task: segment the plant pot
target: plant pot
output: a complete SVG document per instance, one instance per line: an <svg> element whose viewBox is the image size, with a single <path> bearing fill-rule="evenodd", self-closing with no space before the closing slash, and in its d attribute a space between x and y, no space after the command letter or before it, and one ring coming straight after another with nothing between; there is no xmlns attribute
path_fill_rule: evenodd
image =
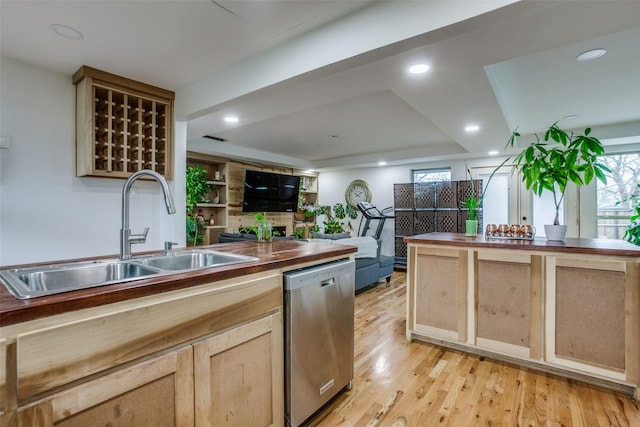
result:
<svg viewBox="0 0 640 427"><path fill-rule="evenodd" d="M552 241L564 241L566 237L567 229L567 225L544 225L545 233L547 240Z"/></svg>
<svg viewBox="0 0 640 427"><path fill-rule="evenodd" d="M465 236L471 236L475 237L477 235L478 221L476 220L466 220L465 225Z"/></svg>

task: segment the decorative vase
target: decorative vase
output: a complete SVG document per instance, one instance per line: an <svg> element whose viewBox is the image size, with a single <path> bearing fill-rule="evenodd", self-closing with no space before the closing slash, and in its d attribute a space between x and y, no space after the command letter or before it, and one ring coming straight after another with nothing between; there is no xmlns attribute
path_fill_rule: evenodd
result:
<svg viewBox="0 0 640 427"><path fill-rule="evenodd" d="M544 225L545 233L547 240L552 241L564 241L566 237L567 229L567 225Z"/></svg>
<svg viewBox="0 0 640 427"><path fill-rule="evenodd" d="M215 191L215 195L212 199L212 203L215 204L219 204L220 202L219 191L217 190Z"/></svg>
<svg viewBox="0 0 640 427"><path fill-rule="evenodd" d="M478 221L476 220L466 220L465 225L465 236L471 236L475 237L477 234Z"/></svg>

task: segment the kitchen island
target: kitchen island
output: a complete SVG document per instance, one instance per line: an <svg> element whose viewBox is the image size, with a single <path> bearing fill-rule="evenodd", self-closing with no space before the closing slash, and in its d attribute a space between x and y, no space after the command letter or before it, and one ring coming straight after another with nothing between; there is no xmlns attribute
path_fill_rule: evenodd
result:
<svg viewBox="0 0 640 427"><path fill-rule="evenodd" d="M256 257L254 261L214 268L194 270L25 300L15 299L3 286L0 290L0 424L10 426L90 425L101 424L172 426L215 425L284 425L283 356L283 272L352 257L357 248L348 246L282 240L269 243L238 243L214 245L210 249Z"/></svg>
<svg viewBox="0 0 640 427"><path fill-rule="evenodd" d="M623 241L591 239L568 239L564 242L551 242L543 239L525 240L504 240L450 233L428 233L404 238L408 248L407 293L407 340L420 339L471 352L488 355L522 365L623 390L640 399L640 248Z"/></svg>

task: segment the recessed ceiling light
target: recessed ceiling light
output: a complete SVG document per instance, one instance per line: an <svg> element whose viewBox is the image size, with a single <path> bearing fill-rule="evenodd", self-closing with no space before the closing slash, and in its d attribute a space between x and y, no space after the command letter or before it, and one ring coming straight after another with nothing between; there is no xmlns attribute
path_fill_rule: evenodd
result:
<svg viewBox="0 0 640 427"><path fill-rule="evenodd" d="M465 127L465 131L468 132L475 132L479 130L481 128L477 125L473 124L472 125L468 125Z"/></svg>
<svg viewBox="0 0 640 427"><path fill-rule="evenodd" d="M421 74L425 73L430 69L429 65L425 64L416 64L408 68L409 73L414 74Z"/></svg>
<svg viewBox="0 0 640 427"><path fill-rule="evenodd" d="M491 150L493 151L489 151L488 154L488 155L493 156L497 155L498 153L499 155L499 151L497 150Z"/></svg>
<svg viewBox="0 0 640 427"><path fill-rule="evenodd" d="M224 121L228 123L238 123L239 120L237 116L225 116Z"/></svg>
<svg viewBox="0 0 640 427"><path fill-rule="evenodd" d="M51 24L49 27L51 31L60 36L67 39L76 40L82 40L84 37L82 33L78 30L72 27L61 24Z"/></svg>
<svg viewBox="0 0 640 427"><path fill-rule="evenodd" d="M595 49L589 50L580 54L576 57L576 60L580 62L584 62L594 60L603 56L607 52L606 50L601 48L599 48Z"/></svg>
<svg viewBox="0 0 640 427"><path fill-rule="evenodd" d="M380 161L379 163L378 161L378 166L384 166L388 163L385 161Z"/></svg>

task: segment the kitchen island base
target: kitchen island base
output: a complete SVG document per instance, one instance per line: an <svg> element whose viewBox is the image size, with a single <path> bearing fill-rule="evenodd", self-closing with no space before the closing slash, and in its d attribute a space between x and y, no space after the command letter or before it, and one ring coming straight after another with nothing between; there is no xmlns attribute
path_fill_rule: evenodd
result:
<svg viewBox="0 0 640 427"><path fill-rule="evenodd" d="M562 244L543 241L492 241L479 238L470 239L461 234L431 233L405 238L408 244L407 339L436 340L439 344L498 358L507 357L509 361L573 378L594 381L603 386L616 385L639 399L640 369L640 248L621 241L605 241L586 239L569 239Z"/></svg>

